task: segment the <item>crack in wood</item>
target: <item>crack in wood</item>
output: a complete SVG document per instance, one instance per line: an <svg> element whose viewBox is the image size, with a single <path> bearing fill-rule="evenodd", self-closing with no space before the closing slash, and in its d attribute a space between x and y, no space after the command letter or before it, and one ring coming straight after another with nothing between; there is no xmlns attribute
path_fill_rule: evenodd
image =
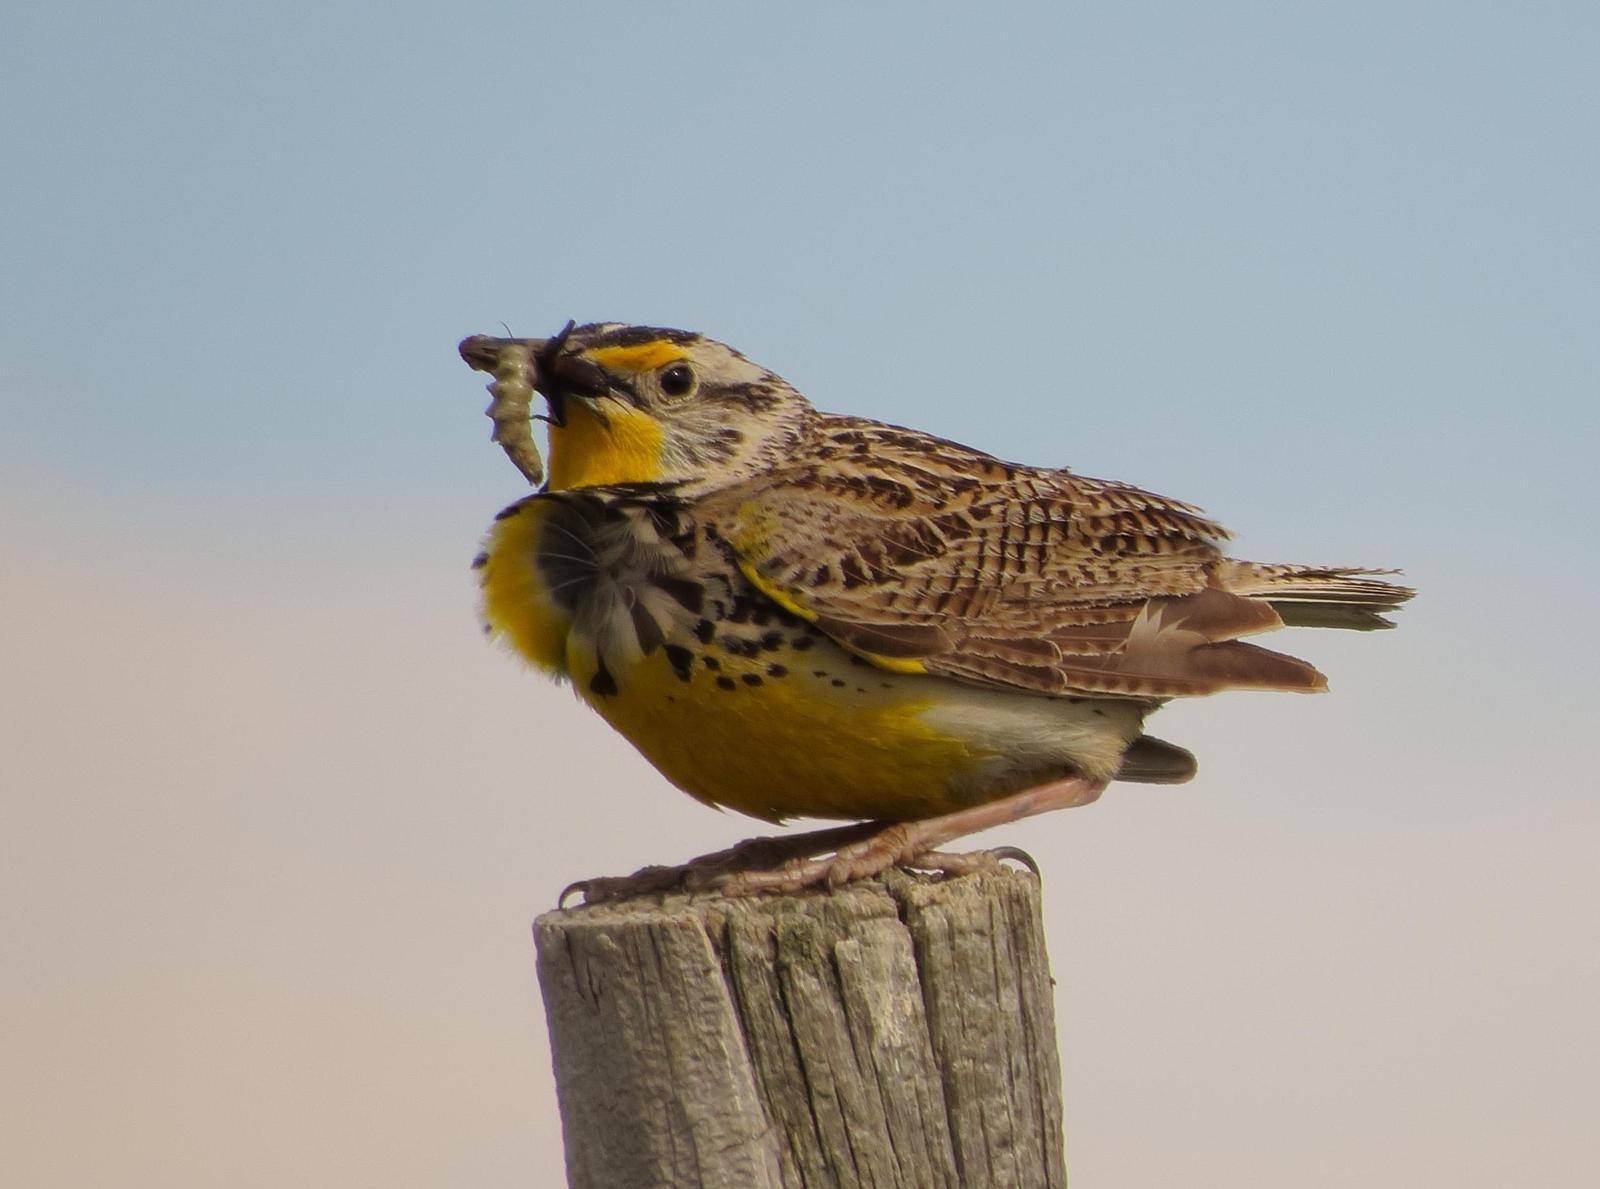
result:
<svg viewBox="0 0 1600 1189"><path fill-rule="evenodd" d="M569 1185L579 1188L680 1185L713 1189L863 1187L1064 1186L1060 1071L1037 881L1028 873L1001 870L948 880L897 873L837 890L729 901L711 897L654 898L546 914L534 928L567 1147Z"/></svg>

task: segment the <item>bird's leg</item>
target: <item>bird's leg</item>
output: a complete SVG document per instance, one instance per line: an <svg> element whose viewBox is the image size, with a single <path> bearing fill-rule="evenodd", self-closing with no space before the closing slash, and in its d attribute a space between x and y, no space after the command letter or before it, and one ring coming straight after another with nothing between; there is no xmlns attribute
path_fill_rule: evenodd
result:
<svg viewBox="0 0 1600 1189"><path fill-rule="evenodd" d="M1030 788L990 802L936 817L877 827L870 836L839 844L830 856L819 858L802 855L770 869L734 871L715 877L710 886L727 896L743 896L765 891L790 892L821 883L831 887L876 875L892 865L960 873L985 867L1002 857L1016 858L1008 849L968 854L942 854L935 849L947 842L978 831L1048 811L1087 804L1098 798L1108 782L1073 776Z"/></svg>
<svg viewBox="0 0 1600 1189"><path fill-rule="evenodd" d="M697 890L717 886L718 881L731 875L762 872L792 862L834 852L847 845L871 837L885 827L884 822L870 821L795 834L760 837L745 840L723 850L703 855L676 866L647 866L627 876L594 878L573 883L563 890L557 904L563 905L572 893L581 893L586 904L638 895Z"/></svg>
<svg viewBox="0 0 1600 1189"><path fill-rule="evenodd" d="M1003 859L1018 860L1038 872L1030 857L1011 847L957 854L937 851L942 844L978 831L1048 811L1087 804L1098 798L1108 782L1069 777L1020 791L997 800L941 816L901 823L871 821L790 835L753 838L675 866L649 866L627 876L597 878L575 882L562 891L558 904L564 905L568 897L579 892L589 904L639 895L712 889L726 896L744 896L764 892L791 892L822 883L832 887L873 876L894 865L958 875L986 869Z"/></svg>

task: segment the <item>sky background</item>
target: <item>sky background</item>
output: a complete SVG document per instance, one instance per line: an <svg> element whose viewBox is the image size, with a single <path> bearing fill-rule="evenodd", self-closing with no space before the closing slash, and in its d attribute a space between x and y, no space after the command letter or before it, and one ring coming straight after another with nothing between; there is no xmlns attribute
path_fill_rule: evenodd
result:
<svg viewBox="0 0 1600 1189"><path fill-rule="evenodd" d="M569 880L712 850L757 828L679 795L570 696L481 642L468 563L492 514L524 489L488 437L483 384L454 354L466 333L550 334L571 316L703 329L785 375L821 406L924 427L1016 459L1126 480L1201 504L1239 533L1237 553L1258 560L1402 566L1422 592L1394 634L1285 639L1332 677L1326 698L1240 694L1164 710L1156 731L1199 752L1202 775L1184 788L1116 787L1097 805L997 831L1042 862L1065 1070L1073 1186L1589 1185L1599 1153L1600 999L1594 500L1600 366L1600 12L1593 4L1057 4L942 13L925 5L345 5L15 4L0 39L0 658L0 1181L21 1187L522 1186L559 1183L559 1135L528 926Z"/></svg>

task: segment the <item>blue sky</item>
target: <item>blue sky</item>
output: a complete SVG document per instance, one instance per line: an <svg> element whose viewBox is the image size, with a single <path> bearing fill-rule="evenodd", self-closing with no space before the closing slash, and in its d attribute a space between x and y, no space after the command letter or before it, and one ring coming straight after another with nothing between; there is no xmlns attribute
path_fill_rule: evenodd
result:
<svg viewBox="0 0 1600 1189"><path fill-rule="evenodd" d="M983 15L913 6L35 5L9 15L0 55L0 523L5 792L0 897L32 949L18 1003L36 1020L7 1067L57 1071L25 1100L30 1184L85 1184L104 1162L133 1184L210 1184L248 1152L265 1184L531 1184L559 1166L524 926L570 878L710 849L752 828L677 796L569 700L477 641L466 560L519 479L487 441L482 384L454 355L463 334L618 319L703 329L784 374L822 406L925 427L1011 457L1132 481L1206 506L1257 560L1403 565L1423 593L1395 634L1293 641L1333 677L1330 699L1231 698L1164 711L1160 732L1199 751L1203 776L1183 792L1116 791L1097 807L1019 831L1050 874L1074 1175L1090 1185L1397 1182L1560 1183L1586 1133L1574 1097L1596 1058L1593 853L1594 471L1600 369L1596 10L1583 4L1018 5ZM305 1137L297 1158L263 1152L253 1117ZM110 1136L99 1155L60 1142L90 1115ZM1228 1121L1245 1109L1278 1139L1251 1148ZM1169 1128L1159 1152L1133 1142L1154 1115ZM326 1126L351 1100L368 1104L358 1126Z"/></svg>

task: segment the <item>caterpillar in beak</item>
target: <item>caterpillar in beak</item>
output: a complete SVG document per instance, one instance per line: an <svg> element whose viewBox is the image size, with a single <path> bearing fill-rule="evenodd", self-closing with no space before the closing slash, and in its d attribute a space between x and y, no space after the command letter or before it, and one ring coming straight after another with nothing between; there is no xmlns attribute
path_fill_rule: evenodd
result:
<svg viewBox="0 0 1600 1189"><path fill-rule="evenodd" d="M508 457L530 484L537 487L544 481L544 468L532 433L533 357L528 344L511 341L501 346L493 371L495 379L488 387L492 400L485 413L494 423L491 439L502 447Z"/></svg>

